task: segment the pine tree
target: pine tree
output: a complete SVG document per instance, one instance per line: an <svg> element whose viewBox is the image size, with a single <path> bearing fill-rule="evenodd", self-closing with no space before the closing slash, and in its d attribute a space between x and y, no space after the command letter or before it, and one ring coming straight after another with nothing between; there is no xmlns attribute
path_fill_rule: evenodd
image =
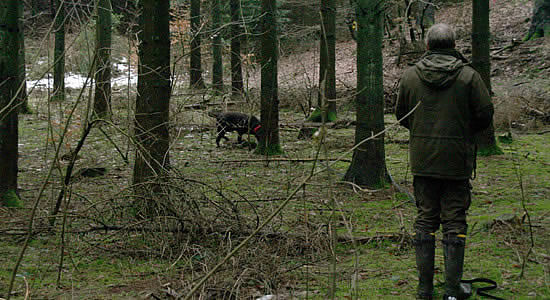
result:
<svg viewBox="0 0 550 300"><path fill-rule="evenodd" d="M278 71L278 54L277 31L276 4L276 0L262 0L262 12L261 23L262 27L261 44L261 114L262 130L258 147L256 149L256 153L266 155L271 155L278 154L282 152L279 139L279 116L278 81L277 77Z"/></svg>
<svg viewBox="0 0 550 300"><path fill-rule="evenodd" d="M491 92L491 84L490 73L491 69L490 54L490 38L489 15L489 0L473 0L472 15L472 66L481 76L489 92ZM477 134L475 138L479 153L482 155L502 154L502 150L498 146L496 142L493 122L492 121L488 128Z"/></svg>
<svg viewBox="0 0 550 300"><path fill-rule="evenodd" d="M139 24L140 30L138 36L139 40L138 51L139 58L137 94L135 116L135 139L137 146L133 174L133 182L138 192L147 192L151 194L158 192L159 185L154 183L150 185L144 183L153 182L163 175L169 165L169 133L168 129L169 113L169 105L171 92L169 14L169 0L140 0L139 5ZM150 202L137 207L146 214L151 212Z"/></svg>
<svg viewBox="0 0 550 300"><path fill-rule="evenodd" d="M326 110L325 121L334 121L336 118L336 83L335 60L335 31L336 27L335 23L336 17L336 6L335 1L329 0L321 0L321 29L320 52L320 64L319 85L319 89L324 91L319 94L318 103L322 113ZM327 101L326 108L321 107L321 101ZM311 118L318 120L320 118L316 118L314 113Z"/></svg>
<svg viewBox="0 0 550 300"><path fill-rule="evenodd" d="M95 77L94 111L94 113L97 117L102 118L106 117L110 113L111 93L111 45L112 19L111 15L112 9L110 0L96 0L97 15L98 17L96 25L96 53L97 57Z"/></svg>
<svg viewBox="0 0 550 300"><path fill-rule="evenodd" d="M212 53L213 57L212 76L212 83L215 93L219 94L223 92L223 71L222 50L221 27L221 0L212 0L212 31L214 35L212 41Z"/></svg>
<svg viewBox="0 0 550 300"><path fill-rule="evenodd" d="M15 206L20 205L17 194L18 166L18 106L20 103L17 99L17 91L19 87L18 73L18 59L21 42L19 32L20 28L18 23L20 18L21 8L22 2L18 0L5 0L0 7L0 83L0 126L0 171L0 205Z"/></svg>
<svg viewBox="0 0 550 300"><path fill-rule="evenodd" d="M201 0L191 0L190 17L191 34L192 36L190 44L191 49L190 58L190 88L203 89L205 86L204 81L202 76L201 49L201 40L202 36L201 31Z"/></svg>
<svg viewBox="0 0 550 300"><path fill-rule="evenodd" d="M372 136L384 130L384 105L382 51L383 27L384 1L372 0L357 0L356 5L356 17L358 29L357 40L357 78L356 115L355 145ZM381 135L358 146L353 153L352 161L343 179L362 186L378 188L386 184L386 174L384 136Z"/></svg>
<svg viewBox="0 0 550 300"><path fill-rule="evenodd" d="M52 96L52 100L57 101L65 100L65 85L64 81L65 71L65 21L66 17L65 10L65 0L55 0L54 9L55 7L54 30L55 34L54 57L54 72L53 77L54 81L53 85L54 89Z"/></svg>
<svg viewBox="0 0 550 300"><path fill-rule="evenodd" d="M241 38L242 34L241 21L241 11L240 0L230 0L231 23L230 27L231 29L231 72L232 92L233 96L239 96L244 93L243 84L242 68L241 57Z"/></svg>

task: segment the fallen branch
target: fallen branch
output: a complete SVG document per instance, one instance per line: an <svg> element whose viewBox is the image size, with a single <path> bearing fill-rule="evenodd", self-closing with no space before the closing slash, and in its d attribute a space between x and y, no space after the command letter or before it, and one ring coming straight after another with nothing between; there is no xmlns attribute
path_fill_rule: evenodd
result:
<svg viewBox="0 0 550 300"><path fill-rule="evenodd" d="M70 161L66 169L65 175L62 187L60 191L55 205L53 209L50 214L50 226L54 226L56 218L55 217L58 213L63 199L65 196L67 189L70 184L73 169L77 159L79 151L81 150L94 124L101 121L100 119L97 119L88 123L87 123L81 137L72 153Z"/></svg>
<svg viewBox="0 0 550 300"><path fill-rule="evenodd" d="M506 46L501 48L492 54L492 55L496 55L506 50L511 49L516 46L521 45L523 42L516 40L512 40L511 44L510 44Z"/></svg>
<svg viewBox="0 0 550 300"><path fill-rule="evenodd" d="M386 240L393 241L412 240L412 237L410 235L401 233L384 233L386 234L381 234L373 236L367 237L355 237L348 235L337 235L337 242L348 243L355 242L359 243L366 244L370 243L374 241Z"/></svg>
<svg viewBox="0 0 550 300"><path fill-rule="evenodd" d="M496 60L505 60L511 57L509 56L495 55L491 55L491 59Z"/></svg>
<svg viewBox="0 0 550 300"><path fill-rule="evenodd" d="M301 159L281 158L271 158L268 160L261 158L263 159L250 159L228 160L218 160L210 161L210 163L245 163L264 162L268 161L271 162L275 161L280 162L305 162L326 161L337 161L335 160L346 162L351 162L351 159L333 158L305 158Z"/></svg>
<svg viewBox="0 0 550 300"><path fill-rule="evenodd" d="M228 106L240 104L244 104L246 102L242 101L230 101L228 102L216 102L212 103L208 102L203 102L185 105L183 105L183 108L189 110L200 110L205 109L211 106L215 106L226 105Z"/></svg>

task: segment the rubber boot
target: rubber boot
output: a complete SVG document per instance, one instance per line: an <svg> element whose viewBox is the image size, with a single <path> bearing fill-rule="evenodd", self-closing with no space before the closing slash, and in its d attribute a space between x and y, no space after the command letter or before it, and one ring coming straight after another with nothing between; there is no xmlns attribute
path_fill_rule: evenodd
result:
<svg viewBox="0 0 550 300"><path fill-rule="evenodd" d="M461 280L463 272L465 241L465 235L450 234L444 236L443 243L445 271L445 294L443 299L448 300L457 300L466 299L471 296L471 287L465 284L461 284Z"/></svg>
<svg viewBox="0 0 550 300"><path fill-rule="evenodd" d="M413 242L415 246L416 256L416 261L419 279L416 299L432 299L433 295L434 260L435 252L435 238L434 234L428 234L420 232L416 232Z"/></svg>

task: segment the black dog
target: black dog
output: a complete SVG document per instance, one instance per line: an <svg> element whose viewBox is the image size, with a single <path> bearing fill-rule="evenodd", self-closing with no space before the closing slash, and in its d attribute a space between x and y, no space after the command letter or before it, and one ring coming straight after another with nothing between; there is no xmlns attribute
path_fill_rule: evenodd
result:
<svg viewBox="0 0 550 300"><path fill-rule="evenodd" d="M228 132L235 131L238 133L238 143L242 143L242 138L243 134L249 133L254 135L257 141L259 141L259 131L261 127L260 121L254 116L249 116L245 114L237 112L209 112L208 115L212 117L216 118L217 135L216 142L217 147L219 147L219 142L223 137L226 141L230 140L224 135Z"/></svg>

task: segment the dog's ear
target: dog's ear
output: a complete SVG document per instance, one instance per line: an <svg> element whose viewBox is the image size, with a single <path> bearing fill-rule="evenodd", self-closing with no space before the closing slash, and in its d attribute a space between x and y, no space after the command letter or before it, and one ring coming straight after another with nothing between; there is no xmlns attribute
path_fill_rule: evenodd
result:
<svg viewBox="0 0 550 300"><path fill-rule="evenodd" d="M250 122L252 126L253 127L254 127L261 124L261 123L257 117L253 116L252 115Z"/></svg>

